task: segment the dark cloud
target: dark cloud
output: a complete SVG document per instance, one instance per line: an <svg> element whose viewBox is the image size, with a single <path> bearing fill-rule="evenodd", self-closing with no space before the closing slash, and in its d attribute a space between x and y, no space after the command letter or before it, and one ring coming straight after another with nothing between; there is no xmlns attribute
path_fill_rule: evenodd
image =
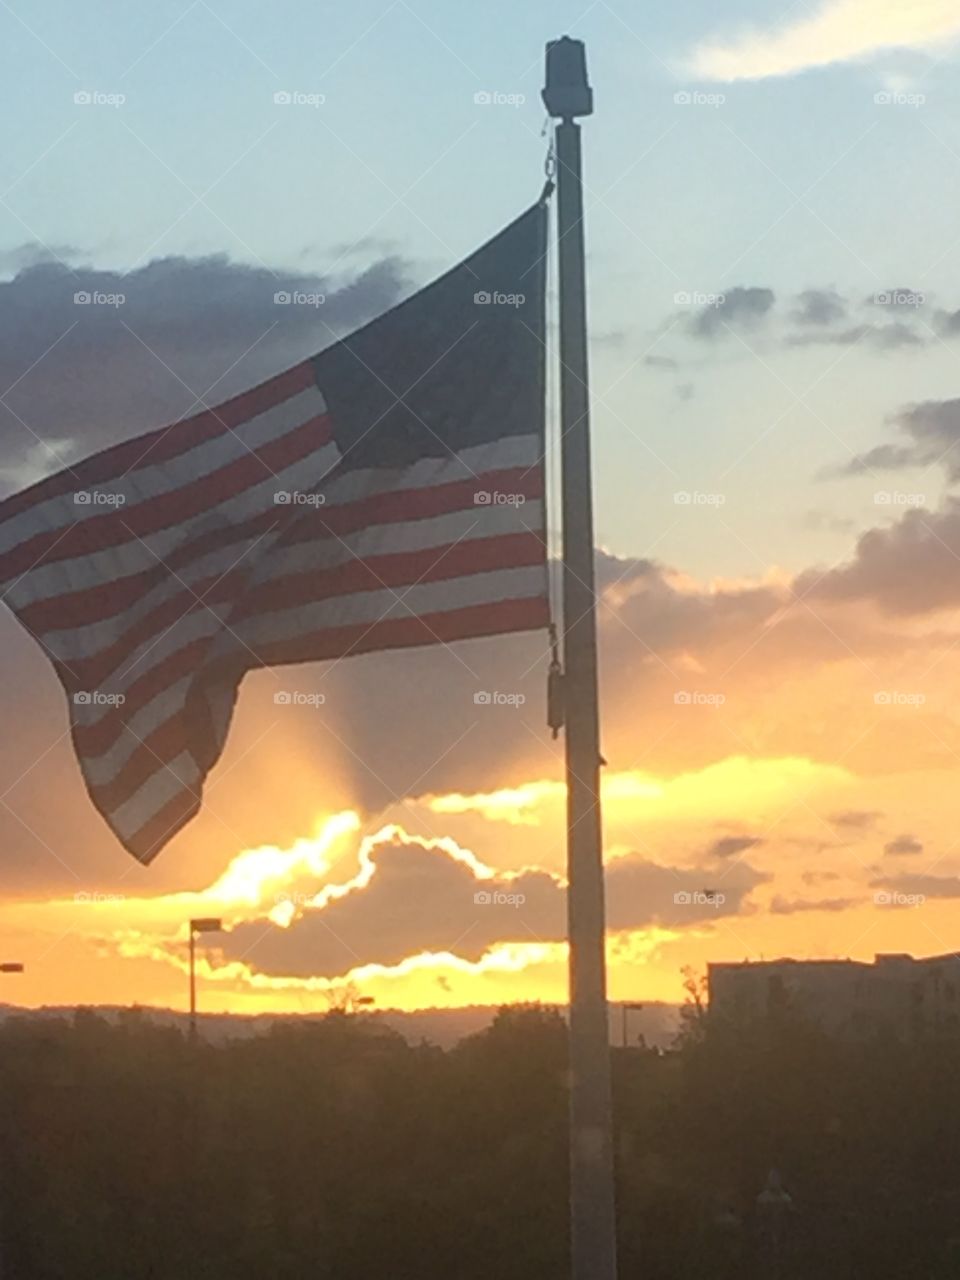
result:
<svg viewBox="0 0 960 1280"><path fill-rule="evenodd" d="M857 904L857 900L849 897L843 897L814 900L794 899L789 900L777 895L772 901L769 908L771 914L778 915L789 915L807 912L839 912Z"/></svg>
<svg viewBox="0 0 960 1280"><path fill-rule="evenodd" d="M883 815L880 811L846 810L829 815L828 821L836 827L844 831L864 831L872 829Z"/></svg>
<svg viewBox="0 0 960 1280"><path fill-rule="evenodd" d="M451 953L474 962L498 942L562 942L566 935L565 889L560 879L540 870L526 870L514 876L478 877L473 867L446 850L413 841L378 844L369 855L373 868L365 885L329 898L324 906L304 908L287 929L257 921L238 926L222 939L225 959L242 959L258 972L291 976L339 977L360 964L394 965L421 952ZM711 891L703 870L667 867L633 855L613 861L607 872L608 928L622 930L660 924L678 928L736 914L753 888L765 878L745 864L731 869Z"/></svg>
<svg viewBox="0 0 960 1280"><path fill-rule="evenodd" d="M930 899L947 899L960 898L960 876L939 876L920 874L915 874L872 880L870 887L909 897L918 897Z"/></svg>
<svg viewBox="0 0 960 1280"><path fill-rule="evenodd" d="M764 319L773 308L775 301L774 292L767 288L738 286L719 296L716 304L704 306L691 321L691 331L697 338L712 339L722 335L728 328L750 328Z"/></svg>
<svg viewBox="0 0 960 1280"><path fill-rule="evenodd" d="M765 843L760 837L746 836L726 836L712 842L706 851L706 857L725 859Z"/></svg>
<svg viewBox="0 0 960 1280"><path fill-rule="evenodd" d="M924 340L905 323L899 321L887 324L861 324L839 331L826 330L789 335L787 341L788 346L801 347L819 345L854 346L861 343L881 351L889 351L907 347L916 347L924 345Z"/></svg>
<svg viewBox="0 0 960 1280"><path fill-rule="evenodd" d="M925 345L925 340L906 324L902 322L897 322L892 324L871 327L866 340L882 351L896 350L905 347L917 347Z"/></svg>
<svg viewBox="0 0 960 1280"><path fill-rule="evenodd" d="M939 332L946 337L952 337L960 333L960 310L952 312L941 311L937 313L936 321Z"/></svg>
<svg viewBox="0 0 960 1280"><path fill-rule="evenodd" d="M387 258L335 279L236 263L225 257L159 259L126 274L48 260L40 253L11 280L0 284L0 388L5 394L0 410L0 461L10 488L32 469L57 470L70 457L87 453L201 409L198 398L217 403L330 344L336 338L394 303L409 287L406 267L398 258ZM275 302L275 295L326 300L319 304Z"/></svg>
<svg viewBox="0 0 960 1280"><path fill-rule="evenodd" d="M847 347L859 345L882 352L924 346L925 340L912 325L919 307L923 305L923 295L911 290L887 290L863 300L863 306L868 307L873 316L883 309L885 319L874 318L858 322L852 314L850 304L834 289L808 289L798 295L790 318L799 331L787 334L786 346L797 347L824 345Z"/></svg>
<svg viewBox="0 0 960 1280"><path fill-rule="evenodd" d="M960 600L960 501L950 498L941 510L933 513L922 508L908 511L892 527L872 529L859 538L852 560L825 573L810 571L797 579L796 590L824 600L871 600L890 614L916 614L955 606Z"/></svg>
<svg viewBox="0 0 960 1280"><path fill-rule="evenodd" d="M917 855L923 852L924 846L917 838L909 834L903 834L884 844L884 855Z"/></svg>
<svg viewBox="0 0 960 1280"><path fill-rule="evenodd" d="M15 275L26 269L42 264L58 263L67 266L80 260L83 255L76 247L64 245L49 246L34 242L28 242L5 250L0 250L0 274L10 274Z"/></svg>
<svg viewBox="0 0 960 1280"><path fill-rule="evenodd" d="M842 878L839 873L830 871L807 871L802 874L801 878L803 883L811 886L823 883L834 882Z"/></svg>
<svg viewBox="0 0 960 1280"><path fill-rule="evenodd" d="M791 318L794 322L802 326L822 327L829 326L844 319L847 314L847 301L833 289L808 289L798 294Z"/></svg>
<svg viewBox="0 0 960 1280"><path fill-rule="evenodd" d="M892 422L909 438L903 443L884 443L855 458L829 474L840 476L854 475L885 470L896 470L942 464L951 482L960 479L960 453L954 449L960 439L960 398L946 401L929 401L906 407L893 417Z"/></svg>

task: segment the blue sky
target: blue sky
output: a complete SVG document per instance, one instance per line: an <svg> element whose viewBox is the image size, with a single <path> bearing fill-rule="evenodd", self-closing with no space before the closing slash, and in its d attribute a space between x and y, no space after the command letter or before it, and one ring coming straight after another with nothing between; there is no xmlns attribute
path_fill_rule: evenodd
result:
<svg viewBox="0 0 960 1280"><path fill-rule="evenodd" d="M917 344L880 353L867 342L790 347L785 336L794 294L833 287L853 304L891 287L925 291L928 311L960 307L960 252L954 211L960 204L960 100L950 46L893 49L788 74L723 82L693 71L698 50L754 22L775 37L799 18L759 4L670 6L648 11L602 3L491 3L480 6L377 0L349 5L163 2L149 7L44 0L39 6L4 8L0 73L18 122L0 158L0 252L33 241L122 272L159 256L225 254L240 262L347 276L387 252L402 254L419 280L447 267L511 216L538 192L546 144L540 95L543 41L566 30L586 40L598 106L586 140L600 538L620 555L651 553L697 576L754 574L773 563L792 570L842 557L856 531L876 522L875 476L839 485L815 479L819 471L892 436L884 420L908 401L948 398L954 384L955 348L923 327ZM770 288L777 297L768 324L698 342L686 332L693 307L677 307L674 295L722 293L738 287ZM677 510L675 491L722 492L724 509ZM322 105L276 105L275 92L324 96ZM480 90L525 98L518 106L475 104ZM74 103L81 91L125 97L121 106ZM923 95L922 105L876 103L882 92ZM877 24L882 0L862 0L864 25ZM924 494L935 503L937 480L926 476ZM723 97L716 106L696 102L698 93Z"/></svg>

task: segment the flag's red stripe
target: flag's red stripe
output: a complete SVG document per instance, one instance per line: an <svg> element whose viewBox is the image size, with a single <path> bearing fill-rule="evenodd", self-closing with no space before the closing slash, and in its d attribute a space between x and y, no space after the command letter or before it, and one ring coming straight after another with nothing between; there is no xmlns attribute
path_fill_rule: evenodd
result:
<svg viewBox="0 0 960 1280"><path fill-rule="evenodd" d="M384 622L365 629L359 626L323 632L314 636L279 643L269 657L270 662L294 662L338 657L346 653L361 653L376 649L431 645L439 640L449 643L461 639L544 627L550 618L545 598L501 602L497 605L472 606L450 613ZM186 787L135 834L124 841L125 847L142 862L149 863L199 811L201 802L195 791Z"/></svg>
<svg viewBox="0 0 960 1280"><path fill-rule="evenodd" d="M307 360L216 407L131 440L122 442L40 482L0 503L0 524L40 503L119 478L141 466L149 466L172 459L270 409L316 384L312 360Z"/></svg>
<svg viewBox="0 0 960 1280"><path fill-rule="evenodd" d="M240 567L222 575L209 577L191 588L180 591L166 600L113 643L89 658L71 663L73 678L83 691L102 689L113 672L122 671L124 662L133 658L136 649L151 639L159 640L182 620L199 611L228 603L236 594L246 571ZM142 660L148 666L151 660L148 652ZM126 703L124 709L129 717L132 708Z"/></svg>
<svg viewBox="0 0 960 1280"><path fill-rule="evenodd" d="M74 559L122 545L135 537L143 538L173 525L181 524L259 484L328 443L331 437L329 417L324 415L309 420L282 436L238 458L214 473L132 506L80 520L73 525L36 535L0 558L0 580L12 579L41 563L48 564Z"/></svg>
<svg viewBox="0 0 960 1280"><path fill-rule="evenodd" d="M369 653L371 649L396 649L464 639L510 631L536 630L549 622L547 602L542 599L522 599L493 604L473 605L448 613L437 613L415 618L401 618L364 625L333 628L270 646L269 662L301 662L342 657L347 654ZM112 782L89 787L91 798L101 812L109 815L126 803L136 792L188 748L191 723L187 707L181 707L176 714L155 729L130 755ZM79 754L83 755L88 733L80 726L73 732ZM236 663L230 665L230 678L236 678ZM194 794L188 787L183 787L190 797ZM297 657L284 657L296 651Z"/></svg>
<svg viewBox="0 0 960 1280"><path fill-rule="evenodd" d="M547 600L539 597L464 607L454 611L325 629L303 636L259 646L256 656L250 655L249 668L294 662L321 661L381 649L418 646L520 630L540 629L550 622ZM95 790L98 806L101 794L110 801L103 809L118 808L163 765L179 756L187 744L187 710L182 708L139 743L115 780ZM100 757L125 731L124 723L130 713L130 701L121 708L114 708L96 724L74 726L73 739L79 756ZM163 671L164 688L198 667L196 649L205 642L197 642L174 655L154 672ZM208 666L203 673L207 682L237 678L235 657L219 672ZM144 704L163 690L155 687L149 693L142 689L139 704Z"/></svg>
<svg viewBox="0 0 960 1280"><path fill-rule="evenodd" d="M536 564L543 558L543 540L538 532L525 532L441 545L415 552L390 554L350 560L324 570L319 569L274 580L259 588L228 623L235 627L241 617L383 587L404 587L473 573ZM165 600L112 643L86 659L71 661L71 681L76 691L100 689L129 656L150 639L161 636L180 621L200 609L226 604L239 594L246 571L241 565L235 570L198 581Z"/></svg>
<svg viewBox="0 0 960 1280"><path fill-rule="evenodd" d="M33 632L70 630L110 619L145 601L149 592L176 579L191 562L221 549L263 536L281 521L289 508L280 506L263 511L251 519L210 530L176 548L162 563L156 560L148 570L94 586L46 597L17 611L21 621ZM202 594L204 584L220 577L222 572L192 584L196 594ZM230 560L225 559L225 569L230 570Z"/></svg>
<svg viewBox="0 0 960 1280"><path fill-rule="evenodd" d="M190 748L193 721L186 707L182 705L179 710L140 742L131 735L130 742L132 749L119 771L109 783L89 787L90 796L101 811L108 813L116 810L153 776Z"/></svg>
<svg viewBox="0 0 960 1280"><path fill-rule="evenodd" d="M286 546L311 541L326 532L341 537L371 526L401 523L475 507L479 520L490 507L476 501L476 494L494 492L520 496L532 500L541 498L543 493L543 472L540 466L510 468L485 472L462 480L428 485L418 489L399 489L376 492L365 498L342 504L317 507L316 514L293 523L285 529L279 545Z"/></svg>
<svg viewBox="0 0 960 1280"><path fill-rule="evenodd" d="M410 552L374 556L363 560L355 559L324 570L278 577L259 585L244 597L237 618L252 617L382 588L402 588L502 569L528 566L540 562L544 556L543 539L537 532L520 532L472 540Z"/></svg>
<svg viewBox="0 0 960 1280"><path fill-rule="evenodd" d="M138 709L151 701L183 677L202 671L207 649L216 637L204 636L191 642L151 667L125 690L126 703L111 708L104 716L92 723L80 723L74 726L73 735L78 754L97 757L105 753L125 730L125 724ZM67 691L84 691L83 682L77 680L78 673L75 664Z"/></svg>
<svg viewBox="0 0 960 1280"><path fill-rule="evenodd" d="M539 532L528 531L435 546L424 550L352 559L326 569L318 569L270 580L242 598L241 607L229 617L228 626L236 629L244 618L383 588L403 588L472 574L534 565L544 560L544 542ZM105 686L110 676L135 649L201 609L226 603L236 596L246 571L241 567L219 578L211 577L181 591L158 606L114 642L87 659L71 662L72 679L78 690L93 691ZM138 709L129 697L123 708L126 719Z"/></svg>
<svg viewBox="0 0 960 1280"><path fill-rule="evenodd" d="M485 472L468 481L458 481L368 497L336 507L312 509L284 531L282 546L324 540L332 532L341 538L365 528L442 516L475 507L479 521L490 508L473 502L476 491L521 493L532 501L542 497L543 477L539 467L534 471L511 469ZM158 563L143 573L131 575L115 582L46 598L19 610L20 619L36 634L48 629L67 630L120 615L139 601L145 592L168 576L164 567ZM225 529L208 531L178 549L166 560L170 569L179 573L188 563L224 546L258 536L280 520L292 508L280 506Z"/></svg>
<svg viewBox="0 0 960 1280"><path fill-rule="evenodd" d="M545 628L549 623L549 604L544 596L465 606L456 610L322 630L258 646L257 656L262 666L335 659L376 650L421 646L518 631Z"/></svg>

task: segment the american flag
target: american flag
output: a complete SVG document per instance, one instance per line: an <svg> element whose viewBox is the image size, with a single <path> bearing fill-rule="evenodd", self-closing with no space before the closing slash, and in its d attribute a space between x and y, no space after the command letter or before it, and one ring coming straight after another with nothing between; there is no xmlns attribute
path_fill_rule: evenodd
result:
<svg viewBox="0 0 960 1280"><path fill-rule="evenodd" d="M91 799L123 846L146 863L199 811L204 780L222 753L242 677L253 669L544 627L548 621L544 491L544 304L546 213L538 204L447 274L344 340L224 404L96 455L0 502L0 595L46 651L67 694L74 746Z"/></svg>

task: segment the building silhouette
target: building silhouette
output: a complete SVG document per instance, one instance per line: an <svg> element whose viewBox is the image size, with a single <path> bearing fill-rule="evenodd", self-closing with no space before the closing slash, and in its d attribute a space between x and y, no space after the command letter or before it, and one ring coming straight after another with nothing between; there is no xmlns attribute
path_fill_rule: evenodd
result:
<svg viewBox="0 0 960 1280"><path fill-rule="evenodd" d="M834 1035L861 1039L884 1031L908 1040L952 1032L960 1034L960 955L949 954L917 959L908 954L877 954L872 963L849 960L810 960L780 959L772 961L709 964L708 987L710 1016L734 1023L745 1023L790 1011Z"/></svg>

